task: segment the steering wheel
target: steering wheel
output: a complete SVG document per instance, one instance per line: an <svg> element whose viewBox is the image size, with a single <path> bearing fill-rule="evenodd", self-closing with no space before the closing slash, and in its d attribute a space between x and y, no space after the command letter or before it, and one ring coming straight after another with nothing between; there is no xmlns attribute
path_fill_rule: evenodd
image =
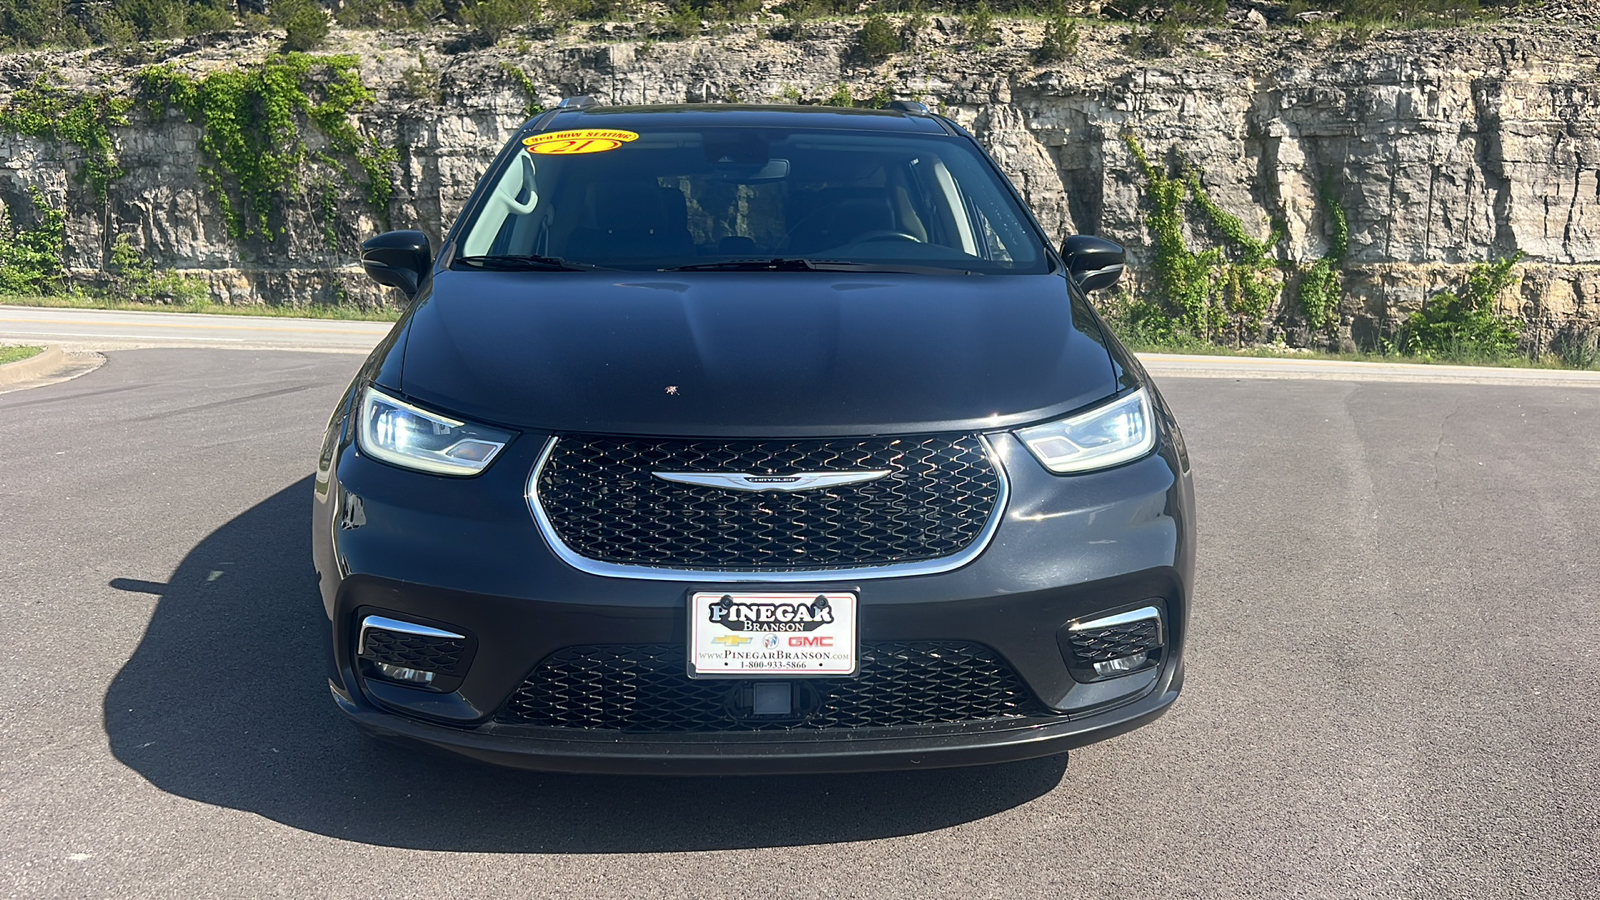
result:
<svg viewBox="0 0 1600 900"><path fill-rule="evenodd" d="M857 236L850 242L857 243L892 240L916 243L924 243L922 239L906 232L889 229L870 231Z"/></svg>

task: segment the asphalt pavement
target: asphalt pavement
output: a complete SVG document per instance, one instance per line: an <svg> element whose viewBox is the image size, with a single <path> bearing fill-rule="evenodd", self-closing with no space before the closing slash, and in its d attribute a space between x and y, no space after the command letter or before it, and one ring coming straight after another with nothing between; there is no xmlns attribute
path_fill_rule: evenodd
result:
<svg viewBox="0 0 1600 900"><path fill-rule="evenodd" d="M208 347L250 349L290 349L308 351L369 352L390 328L392 323L326 319L138 311L121 311L0 305L0 340L16 343L27 342L63 344L75 348L93 350L164 347Z"/></svg>
<svg viewBox="0 0 1600 900"><path fill-rule="evenodd" d="M281 349L329 352L368 352L392 327L390 323L302 318L0 306L0 341L59 344L78 351L168 347L174 348ZM1264 379L1328 379L1358 382L1396 383L1505 384L1559 387L1600 387L1600 372L1404 364L1356 361L1173 354L1140 354L1143 364L1154 374L1175 377L1206 377Z"/></svg>
<svg viewBox="0 0 1600 900"><path fill-rule="evenodd" d="M24 897L1039 897L1582 898L1600 896L1600 557L1592 521L1600 500L1595 434L1600 392L1576 387L1157 377L1185 427L1196 470L1201 546L1186 690L1173 712L1151 726L1060 758L971 770L752 779L601 778L505 772L368 743L340 718L326 694L320 609L309 561L310 470L326 415L360 361L356 356L271 350L112 350L104 367L69 382L0 395L0 685L0 895Z"/></svg>

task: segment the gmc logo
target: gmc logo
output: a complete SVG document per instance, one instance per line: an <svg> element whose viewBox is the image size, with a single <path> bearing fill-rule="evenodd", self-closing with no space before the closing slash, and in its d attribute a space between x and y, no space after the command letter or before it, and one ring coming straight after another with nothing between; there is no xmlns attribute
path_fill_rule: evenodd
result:
<svg viewBox="0 0 1600 900"><path fill-rule="evenodd" d="M829 636L801 635L791 635L788 640L789 647L833 647L833 638Z"/></svg>

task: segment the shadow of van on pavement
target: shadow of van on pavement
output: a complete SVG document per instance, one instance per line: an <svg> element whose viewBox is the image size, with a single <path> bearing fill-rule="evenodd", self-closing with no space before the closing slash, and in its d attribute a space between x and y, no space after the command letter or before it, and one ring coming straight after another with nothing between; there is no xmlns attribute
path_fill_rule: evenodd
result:
<svg viewBox="0 0 1600 900"><path fill-rule="evenodd" d="M1065 757L974 769L838 776L687 778L571 776L504 770L377 743L364 738L336 710L328 694L324 649L326 624L310 563L310 477L278 492L212 533L189 552L167 585L114 578L118 589L161 595L145 637L105 694L104 717L113 755L160 789L204 803L249 811L302 830L379 845L449 851L599 853L725 849L851 841L925 832L981 818L1038 798L1060 784Z"/></svg>

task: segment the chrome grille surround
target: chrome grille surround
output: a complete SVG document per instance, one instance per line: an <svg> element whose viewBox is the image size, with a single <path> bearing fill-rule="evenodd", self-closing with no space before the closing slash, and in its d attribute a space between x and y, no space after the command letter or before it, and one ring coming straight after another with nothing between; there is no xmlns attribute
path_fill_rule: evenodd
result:
<svg viewBox="0 0 1600 900"><path fill-rule="evenodd" d="M996 494L987 520L969 543L957 552L942 557L902 562L860 564L802 569L789 568L759 569L708 569L610 562L585 556L565 542L539 496L540 479L561 438L555 435L548 439L529 477L525 491L525 498L537 525L552 551L567 564L580 571L606 577L669 581L691 581L717 583L747 583L837 580L843 578L859 580L934 574L955 570L971 562L984 552L1003 518L1009 499L1009 480L996 452L985 434L972 435L979 443L996 481Z"/></svg>

